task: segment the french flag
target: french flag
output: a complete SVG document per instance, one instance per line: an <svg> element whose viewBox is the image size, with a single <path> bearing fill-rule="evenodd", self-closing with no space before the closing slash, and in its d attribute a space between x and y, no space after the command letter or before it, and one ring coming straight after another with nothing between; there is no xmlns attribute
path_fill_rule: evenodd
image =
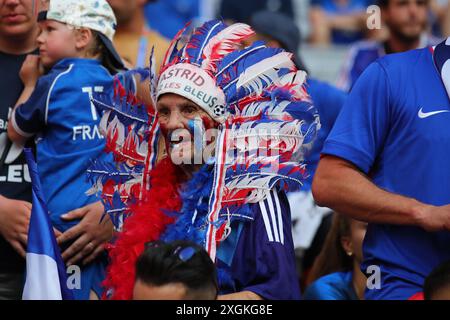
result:
<svg viewBox="0 0 450 320"><path fill-rule="evenodd" d="M22 300L60 300L73 299L73 294L67 287L67 278L66 269L62 259L60 251L55 238L53 228L48 213L47 207L43 197L35 160L31 149L24 150L32 182L32 207L28 235L28 240L26 258L26 280L23 293Z"/></svg>

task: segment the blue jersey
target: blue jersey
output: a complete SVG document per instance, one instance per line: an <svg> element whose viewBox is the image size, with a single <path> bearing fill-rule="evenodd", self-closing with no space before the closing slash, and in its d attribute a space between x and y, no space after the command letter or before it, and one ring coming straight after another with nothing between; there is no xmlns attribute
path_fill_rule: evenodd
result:
<svg viewBox="0 0 450 320"><path fill-rule="evenodd" d="M306 87L307 91L311 98L313 104L316 108L319 114L321 126L316 138L313 143L311 150L305 152L305 157L304 162L306 166L308 177L304 182L302 189L302 191L307 191L311 189L312 180L318 164L323 144L329 133L345 101L347 94L341 90L325 82L320 81L310 77L307 81Z"/></svg>
<svg viewBox="0 0 450 320"><path fill-rule="evenodd" d="M352 46L349 52L337 83L338 87L346 91L350 91L350 90L356 81L363 72L370 64L386 54L385 43L376 41L360 41ZM426 36L425 35L421 37L419 48L438 44L440 40L434 37Z"/></svg>
<svg viewBox="0 0 450 320"><path fill-rule="evenodd" d="M339 16L361 14L365 12L367 7L371 4L372 1L362 0L350 0L345 4L339 3L334 0L312 0L310 5L314 7L316 6L321 8L327 16ZM349 31L343 30L333 29L331 34L332 42L335 44L349 44L356 41L361 40L364 36L363 31Z"/></svg>
<svg viewBox="0 0 450 320"><path fill-rule="evenodd" d="M303 296L303 300L359 300L354 290L352 281L353 275L351 271L347 272L337 272L326 275L318 279L312 283L307 287Z"/></svg>
<svg viewBox="0 0 450 320"><path fill-rule="evenodd" d="M243 291L251 291L266 299L274 300L279 299L300 299L300 292L298 278L296 271L295 257L291 229L291 221L289 205L285 193L272 190L267 199L256 204L252 205L253 217L252 221L236 222L232 226L232 232L224 242L220 245L217 256L218 260L218 266L225 269L230 274L233 284L226 288L221 288L221 294Z"/></svg>
<svg viewBox="0 0 450 320"><path fill-rule="evenodd" d="M99 157L103 152L105 145L105 140L100 134L98 126L100 117L90 99L94 92L111 91L113 82L111 74L96 60L90 59L63 59L52 68L49 74L40 78L30 99L23 104L17 107L12 117L12 121L15 128L21 135L30 137L38 133L37 146L37 159L39 174L53 225L61 231L65 231L77 222L69 223L61 220L60 215L99 200L94 196L88 196L84 193L91 187L86 178L86 171L90 164L90 160Z"/></svg>
<svg viewBox="0 0 450 320"><path fill-rule="evenodd" d="M450 112L432 113L435 111L450 110L450 102L440 76L434 65L430 48L425 48L386 56L371 64L356 83L349 96L324 146L323 153L336 156L351 162L372 179L375 184L384 190L410 197L431 205L444 205L450 203L450 132L449 128ZM420 291L425 278L435 266L450 259L450 231L428 232L418 227L378 224L369 224L363 247L364 262L362 268L364 273L370 265L381 266L381 289L368 290L365 295L369 298L390 299L405 299Z"/></svg>

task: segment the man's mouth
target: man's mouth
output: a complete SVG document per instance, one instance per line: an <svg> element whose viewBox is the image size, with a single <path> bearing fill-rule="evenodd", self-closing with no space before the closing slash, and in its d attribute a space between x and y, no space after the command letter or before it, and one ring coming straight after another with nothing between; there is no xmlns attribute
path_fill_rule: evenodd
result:
<svg viewBox="0 0 450 320"><path fill-rule="evenodd" d="M177 130L175 131L169 132L167 135L167 139L170 149L179 148L187 144L191 143L191 138L185 134L187 133L185 132L181 132Z"/></svg>
<svg viewBox="0 0 450 320"><path fill-rule="evenodd" d="M190 140L182 140L178 141L171 141L169 145L170 147L170 149L175 149L184 147L192 144L192 141Z"/></svg>
<svg viewBox="0 0 450 320"><path fill-rule="evenodd" d="M12 13L10 14L4 15L2 19L4 21L11 24L16 23L23 22L25 19L26 18L25 15L21 14Z"/></svg>

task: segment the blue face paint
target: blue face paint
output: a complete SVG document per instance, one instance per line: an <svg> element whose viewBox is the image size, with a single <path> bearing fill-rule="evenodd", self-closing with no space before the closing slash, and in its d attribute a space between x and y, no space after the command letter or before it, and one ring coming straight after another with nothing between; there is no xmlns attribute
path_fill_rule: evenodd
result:
<svg viewBox="0 0 450 320"><path fill-rule="evenodd" d="M193 119L188 121L188 128L190 132L193 136L194 146L194 158L195 164L201 164L202 162L202 155L205 144L205 128L203 122L203 120L199 117L197 117Z"/></svg>

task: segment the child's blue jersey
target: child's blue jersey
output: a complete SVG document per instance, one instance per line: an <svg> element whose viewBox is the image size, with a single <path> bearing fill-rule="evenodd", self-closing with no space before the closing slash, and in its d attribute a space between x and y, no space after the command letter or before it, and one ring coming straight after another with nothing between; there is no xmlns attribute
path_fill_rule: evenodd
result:
<svg viewBox="0 0 450 320"><path fill-rule="evenodd" d="M53 67L48 74L40 78L32 95L27 102L17 107L12 117L12 122L17 132L25 136L31 136L38 133L37 154L38 169L52 222L58 230L63 231L77 223L61 221L60 215L94 202L99 200L94 196L87 196L86 191L91 187L86 178L86 171L90 164L90 160L101 156L105 146L105 140L100 133L98 125L100 117L90 99L94 92L112 92L113 79L109 72L97 60L89 59L63 59Z"/></svg>

